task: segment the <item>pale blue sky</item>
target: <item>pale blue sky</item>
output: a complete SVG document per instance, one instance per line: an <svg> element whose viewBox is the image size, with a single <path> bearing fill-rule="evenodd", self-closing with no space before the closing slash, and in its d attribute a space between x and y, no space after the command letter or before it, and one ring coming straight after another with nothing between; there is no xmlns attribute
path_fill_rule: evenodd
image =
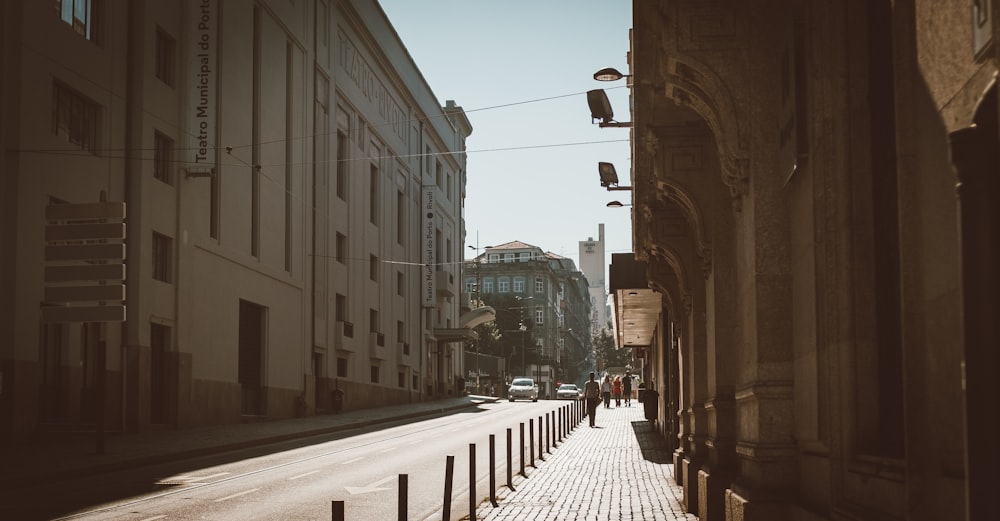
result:
<svg viewBox="0 0 1000 521"><path fill-rule="evenodd" d="M468 180L466 204L467 244L475 247L478 233L480 247L519 240L572 259L578 264L578 242L598 235L598 223L605 223L607 264L611 253L632 251L630 208L606 208L606 203L614 199L629 204L631 191L608 192L600 186L597 165L600 160L615 163L621 185L629 185L629 129L601 128L591 122L585 91L605 87L617 121L629 121L626 81L596 82L591 75L602 67L614 67L626 73L632 3L627 0L380 0L380 4L441 104L451 99L464 108L475 130L468 140ZM555 97L559 98L498 108L490 107ZM465 248L467 259L475 252Z"/></svg>

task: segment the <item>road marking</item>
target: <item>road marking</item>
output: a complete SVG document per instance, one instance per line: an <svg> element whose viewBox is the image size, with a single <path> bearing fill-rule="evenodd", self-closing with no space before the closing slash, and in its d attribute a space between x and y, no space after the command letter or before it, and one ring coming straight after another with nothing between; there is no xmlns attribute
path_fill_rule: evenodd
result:
<svg viewBox="0 0 1000 521"><path fill-rule="evenodd" d="M365 459L363 457L360 457L353 459L340 463L343 465L354 463L363 459Z"/></svg>
<svg viewBox="0 0 1000 521"><path fill-rule="evenodd" d="M189 484L197 480L207 480L224 476L229 475L229 471L206 476L188 475L175 476L161 480L157 483L164 484L170 484L174 482L183 482Z"/></svg>
<svg viewBox="0 0 1000 521"><path fill-rule="evenodd" d="M423 440L423 438L419 438L415 440L407 443L406 445L414 445L422 442Z"/></svg>
<svg viewBox="0 0 1000 521"><path fill-rule="evenodd" d="M381 451L378 452L378 454L382 454L396 450L397 447L390 447L392 448L385 449Z"/></svg>
<svg viewBox="0 0 1000 521"><path fill-rule="evenodd" d="M310 472L289 478L289 480L294 480L311 475L320 472L317 470L315 470Z"/></svg>
<svg viewBox="0 0 1000 521"><path fill-rule="evenodd" d="M165 518L168 516L164 515L158 515L160 516L156 516L148 518L141 520L142 521L153 521Z"/></svg>
<svg viewBox="0 0 1000 521"><path fill-rule="evenodd" d="M259 490L259 488L255 488L245 491L241 492L215 500L215 502L220 502L224 501L245 495Z"/></svg>
<svg viewBox="0 0 1000 521"><path fill-rule="evenodd" d="M390 490L392 489L379 486L393 479L397 479L398 475L391 475L387 477L366 486L360 487L344 487L351 495L374 492L384 490Z"/></svg>

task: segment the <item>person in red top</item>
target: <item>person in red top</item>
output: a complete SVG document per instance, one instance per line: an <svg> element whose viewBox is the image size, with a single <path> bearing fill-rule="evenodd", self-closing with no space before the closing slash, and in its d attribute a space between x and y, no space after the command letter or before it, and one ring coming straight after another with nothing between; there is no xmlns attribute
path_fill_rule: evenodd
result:
<svg viewBox="0 0 1000 521"><path fill-rule="evenodd" d="M615 377L612 383L612 395L614 396L616 407L620 407L621 403L622 393L622 384L620 376L615 376Z"/></svg>

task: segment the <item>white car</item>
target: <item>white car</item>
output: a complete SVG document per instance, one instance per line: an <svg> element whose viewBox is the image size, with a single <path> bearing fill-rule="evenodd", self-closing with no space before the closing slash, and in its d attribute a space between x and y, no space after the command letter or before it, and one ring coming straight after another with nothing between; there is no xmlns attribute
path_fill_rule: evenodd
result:
<svg viewBox="0 0 1000 521"><path fill-rule="evenodd" d="M583 395L583 391L575 384L562 384L558 389L556 395L557 399L576 400L581 399Z"/></svg>
<svg viewBox="0 0 1000 521"><path fill-rule="evenodd" d="M508 398L511 403L518 398L527 399L531 399L531 401L536 402L538 398L538 387L534 382L532 378L524 377L517 377L519 378L514 378L508 390Z"/></svg>

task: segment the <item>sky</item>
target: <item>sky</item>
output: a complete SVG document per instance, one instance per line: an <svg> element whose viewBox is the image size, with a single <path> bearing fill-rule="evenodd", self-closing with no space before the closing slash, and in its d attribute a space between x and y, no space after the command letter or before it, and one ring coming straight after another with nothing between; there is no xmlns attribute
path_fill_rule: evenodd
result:
<svg viewBox="0 0 1000 521"><path fill-rule="evenodd" d="M632 251L631 207L609 208L605 205L613 199L630 205L631 191L608 191L599 184L598 161L614 163L621 185L628 185L630 162L629 129L600 127L591 121L585 91L605 88L617 121L629 121L629 101L625 81L603 82L593 80L593 72L611 66L627 74L631 4L630 0L378 0L440 104L452 99L464 109L474 129L467 142L466 247L465 258L473 258L478 241L479 249L518 240L574 260L579 268L579 241L598 237L600 222L605 224L606 264L611 262L611 254Z"/></svg>

